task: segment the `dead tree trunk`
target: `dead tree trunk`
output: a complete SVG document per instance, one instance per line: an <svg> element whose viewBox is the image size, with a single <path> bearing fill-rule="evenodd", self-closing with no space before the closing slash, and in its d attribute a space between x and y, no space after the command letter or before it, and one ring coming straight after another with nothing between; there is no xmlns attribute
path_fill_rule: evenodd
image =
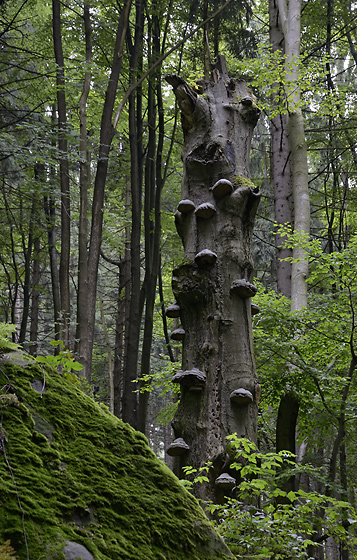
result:
<svg viewBox="0 0 357 560"><path fill-rule="evenodd" d="M223 483L228 477L217 479L222 474L236 476L236 471L229 469L226 436L235 432L241 437L256 440L257 401L260 391L256 375L253 351L251 323L251 298L257 290L252 283L253 265L251 245L253 224L260 194L248 178L249 153L252 134L259 115L254 98L243 82L228 78L224 57L219 57L210 81L202 83L202 95L198 95L178 76L168 76L167 81L172 85L180 107L184 134L182 198L175 216L177 228L185 249L185 262L173 272L173 291L177 300L182 326L171 334L172 339L183 339L182 370L174 376L173 381L181 384L181 401L173 423L176 440L170 445L168 453L176 457L174 471L181 476L181 467L187 464L199 469L207 460L213 462L208 485L197 490L200 497L220 501L227 488Z"/></svg>

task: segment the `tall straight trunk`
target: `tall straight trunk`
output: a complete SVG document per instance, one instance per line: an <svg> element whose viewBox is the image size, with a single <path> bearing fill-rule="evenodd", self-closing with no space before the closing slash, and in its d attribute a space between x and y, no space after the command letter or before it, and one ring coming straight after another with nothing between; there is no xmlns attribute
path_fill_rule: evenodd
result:
<svg viewBox="0 0 357 560"><path fill-rule="evenodd" d="M88 192L90 184L90 166L88 149L87 126L87 101L90 89L91 72L89 67L92 59L92 31L90 18L89 5L84 1L83 17L85 33L86 49L86 62L87 68L85 74L83 87L79 105L80 131L80 213L79 217L78 264L77 320L77 326L76 333L78 358L83 367L81 374L90 380L90 371L88 367L88 256L87 252L88 230L88 222L87 218L88 204Z"/></svg>
<svg viewBox="0 0 357 560"><path fill-rule="evenodd" d="M60 319L60 295L59 282L58 265L56 245L55 211L55 202L53 197L50 195L44 197L44 208L46 217L46 221L48 244L48 249L50 265L50 271L52 294L54 319L55 339L59 341L61 334L61 329L59 321Z"/></svg>
<svg viewBox="0 0 357 560"><path fill-rule="evenodd" d="M29 353L32 355L36 355L38 346L37 342L38 338L39 305L40 293L39 287L40 279L40 254L41 250L40 239L36 234L34 241L33 262L32 276L31 283L32 287L31 300L30 323L30 338Z"/></svg>
<svg viewBox="0 0 357 560"><path fill-rule="evenodd" d="M104 193L107 175L110 149L114 133L112 119L117 88L121 69L124 43L132 0L125 0L119 19L114 50L113 61L104 103L101 122L99 152L94 186L90 240L88 259L88 331L87 379L90 379L92 358L92 352L94 340L94 333L98 269L102 237Z"/></svg>
<svg viewBox="0 0 357 560"><path fill-rule="evenodd" d="M281 113L271 119L270 131L271 135L271 179L273 183L274 191L274 202L275 220L278 225L293 224L292 203L292 188L290 158L290 147L287 129L287 119L285 114ZM277 231L275 236L276 250L277 282L278 291L290 299L291 295L291 263L283 259L293 256L291 249L283 247L283 239ZM270 41L273 52L281 51L281 64L284 64L283 60L284 50L284 37L279 22L277 4L277 0L269 0L269 23ZM280 99L283 99L283 84L274 84ZM272 102L276 106L275 95L274 93Z"/></svg>
<svg viewBox="0 0 357 560"><path fill-rule="evenodd" d="M20 330L18 340L19 344L23 344L25 340L30 309L31 285L31 267L34 236L34 223L37 207L37 197L34 193L31 207L27 245L26 247L23 241L24 259L24 270L23 293L23 309Z"/></svg>
<svg viewBox="0 0 357 560"><path fill-rule="evenodd" d="M37 350L39 311L40 288L39 290L41 270L40 271L41 261L40 257L41 251L41 243L38 230L35 227L34 234L34 241L33 260L31 284L32 288L31 297L30 326L30 338L29 353L33 355L37 355ZM45 168L44 164L36 163L34 170L35 182L41 187L41 183L45 181ZM39 210L39 203L37 206Z"/></svg>
<svg viewBox="0 0 357 560"><path fill-rule="evenodd" d="M145 192L144 215L145 239L145 276L143 285L146 300L143 341L141 356L141 366L140 377L150 374L151 352L152 343L156 286L159 262L161 225L160 214L161 188L161 167L158 163L158 158L161 165L161 156L163 146L162 135L163 120L161 119L159 125L159 140L157 146L156 135L156 95L161 93L156 86L158 82L159 70L149 77L148 108L148 119L149 135L145 171ZM139 393L138 410L138 429L145 433L149 398L149 393L145 391ZM160 55L160 28L157 15L153 15L149 30L152 35L153 45L152 62ZM140 382L141 390L145 384ZM161 115L162 113L162 101L161 103Z"/></svg>
<svg viewBox="0 0 357 560"><path fill-rule="evenodd" d="M114 388L113 367L113 363L109 338L106 325L104 310L104 305L102 295L100 295L99 299L102 328L104 336L108 357L108 367L109 389L109 409L112 414L114 414Z"/></svg>
<svg viewBox="0 0 357 560"><path fill-rule="evenodd" d="M114 380L114 414L121 419L122 413L123 377L125 366L125 349L127 346L128 322L130 303L130 278L131 266L130 237L131 233L128 225L125 230L125 244L124 255L120 263L119 272L118 304L117 309L115 342L114 361L114 370L113 374ZM126 195L126 201L125 206L126 210L126 214L130 214L130 182L127 180Z"/></svg>
<svg viewBox="0 0 357 560"><path fill-rule="evenodd" d="M203 28L203 42L204 64L204 79L208 81L210 77L211 69L211 61L209 43L209 21L207 21ZM208 4L209 4L208 0L204 0L203 5L203 21L208 20Z"/></svg>
<svg viewBox="0 0 357 560"><path fill-rule="evenodd" d="M197 490L201 498L221 501L225 492L220 482L229 475L233 486L236 472L230 468L231 459L228 452L226 436L235 432L240 436L256 441L257 403L258 396L251 328L251 298L257 290L251 282L253 271L252 248L252 228L261 193L248 179L250 143L259 112L254 99L243 82L228 77L224 56L219 58L209 81L203 84L203 95L198 95L179 76L168 76L167 80L172 85L180 107L184 137L183 157L184 168L180 203L176 215L176 223L184 246L185 260L173 273L172 286L179 308L182 327L172 333L171 337L183 340L182 369L173 377L173 382L180 383L181 399L173 424L176 440L169 447L169 454L175 455L175 472L182 476L182 466L189 464L198 469L208 461L212 462L208 483Z"/></svg>
<svg viewBox="0 0 357 560"><path fill-rule="evenodd" d="M290 146L287 127L287 116L282 112L271 120L271 174L274 187L274 201L275 219L278 225L293 224L292 201L293 195L292 190L291 159ZM276 451L288 450L295 454L296 450L296 426L299 408L299 402L297 397L292 391L283 395L280 401L276 425ZM286 297L291 298L291 263L283 260L292 256L292 249L282 247L285 239L277 232L275 237L276 247L277 277L277 290ZM281 64L284 65L284 37L279 20L279 13L276 0L269 0L270 42L274 53L281 51ZM295 490L295 477L291 477L284 486L285 491ZM283 84L275 84L278 95L278 104L284 96ZM275 100L273 96L273 105Z"/></svg>
<svg viewBox="0 0 357 560"><path fill-rule="evenodd" d="M129 98L129 132L131 167L131 237L130 244L131 258L130 262L131 270L130 302L128 320L123 378L122 415L123 420L136 428L138 419L137 412L137 397L134 381L138 376L138 365L140 330L142 312L141 291L141 263L140 254L141 220L142 170L141 136L142 128L141 101L141 91L138 91L136 96L134 91ZM128 41L130 53L130 62L131 76L134 83L140 57L140 53L142 45L143 15L143 8L141 2L137 0L136 7L135 45L131 45L131 41L128 35ZM135 100L138 100L137 106Z"/></svg>
<svg viewBox="0 0 357 560"><path fill-rule="evenodd" d="M137 370L141 319L140 300L140 289L141 285L140 278L141 265L140 258L141 209L141 199L139 185L140 184L137 153L137 141L135 111L135 93L129 99L129 130L131 161L131 204L132 208L131 231L131 292L128 322L128 330L125 365L123 380L122 413L122 419L135 428L137 427L137 395L135 391L134 381L137 377Z"/></svg>
<svg viewBox="0 0 357 560"><path fill-rule="evenodd" d="M292 183L294 212L294 232L309 234L310 230L310 205L308 183L308 172L307 149L301 105L301 93L299 83L300 48L301 34L301 0L290 0L288 7L286 0L277 0L280 21L285 43L286 65L285 82L288 115L287 120L291 154ZM293 250L292 277L291 282L291 307L292 311L301 309L307 305L307 292L308 258L302 247L296 246Z"/></svg>
<svg viewBox="0 0 357 560"><path fill-rule="evenodd" d="M163 288L162 275L161 268L162 270L161 263L161 258L160 260L158 277L159 295L160 299L161 309L163 328L164 335L167 352L172 363L176 361L173 352L169 336L168 329L166 314L166 308L164 299Z"/></svg>
<svg viewBox="0 0 357 560"><path fill-rule="evenodd" d="M56 73L57 89L58 121L58 139L60 170L61 202L61 246L59 275L62 324L62 336L66 347L69 347L70 302L69 273L70 249L70 196L69 173L66 132L67 122L65 87L65 72L62 41L60 4L60 0L52 0L52 9L53 37L55 58L57 67Z"/></svg>

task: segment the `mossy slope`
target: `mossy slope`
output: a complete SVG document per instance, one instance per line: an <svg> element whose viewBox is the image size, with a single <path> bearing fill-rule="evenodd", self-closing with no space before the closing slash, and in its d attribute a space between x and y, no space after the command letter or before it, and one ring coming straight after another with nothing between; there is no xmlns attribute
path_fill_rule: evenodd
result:
<svg viewBox="0 0 357 560"><path fill-rule="evenodd" d="M229 552L215 534L197 502L181 485L168 468L159 461L150 449L145 438L104 410L75 386L50 369L43 370L30 358L16 351L0 361L0 387L5 387L5 393L17 395L18 403L10 396L0 400L1 439L5 444L5 452L0 453L0 544L9 538L21 560L27 558L25 539L27 539L30 560L60 560L65 558L62 552L65 541L74 541L86 547L97 560L220 560L229 557ZM45 379L45 391L41 391Z"/></svg>

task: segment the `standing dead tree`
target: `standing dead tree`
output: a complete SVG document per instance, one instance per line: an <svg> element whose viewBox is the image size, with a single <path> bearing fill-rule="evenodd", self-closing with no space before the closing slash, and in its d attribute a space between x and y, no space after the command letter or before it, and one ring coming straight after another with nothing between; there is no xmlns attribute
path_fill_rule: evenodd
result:
<svg viewBox="0 0 357 560"><path fill-rule="evenodd" d="M200 497L217 501L235 484L236 471L230 471L226 437L232 432L255 441L257 409L260 389L256 375L252 339L251 319L252 313L251 298L257 290L253 284L252 234L254 219L260 196L259 190L250 182L248 168L251 139L259 114L254 97L248 90L244 82L229 78L224 57L219 56L209 81L201 82L199 94L175 74L165 77L173 88L179 104L184 135L182 196L175 217L178 232L184 245L185 260L173 273L172 287L177 303L166 310L169 316L180 316L181 326L172 333L172 338L183 342L182 370L174 376L173 382L181 385L181 400L173 424L176 440L169 446L168 453L176 457L174 470L180 477L184 464L199 468L207 461L211 461L210 482L198 490Z"/></svg>

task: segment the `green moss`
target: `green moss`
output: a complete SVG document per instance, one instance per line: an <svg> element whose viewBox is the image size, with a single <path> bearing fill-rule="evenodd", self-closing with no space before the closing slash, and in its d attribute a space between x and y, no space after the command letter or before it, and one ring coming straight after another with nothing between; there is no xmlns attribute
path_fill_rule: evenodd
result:
<svg viewBox="0 0 357 560"><path fill-rule="evenodd" d="M5 442L6 456L0 455L1 492L0 497L0 543L9 540L21 559L26 557L21 505L31 560L64 560L62 549L66 540L75 541L85 546L97 560L184 560L223 559L229 557L227 550L217 537L197 502L183 487L167 467L158 460L148 446L146 438L104 410L71 383L52 370L46 369L46 392L38 393L31 386L31 382L43 379L43 369L26 357L27 367L12 364L11 358L1 361L0 386L11 386L10 392L16 395L20 404L0 402L2 418L1 432L6 435Z"/></svg>
<svg viewBox="0 0 357 560"><path fill-rule="evenodd" d="M251 189L252 190L256 190L256 186L254 184L251 180L240 175L236 175L234 179L234 187L238 188L241 187L247 187Z"/></svg>

